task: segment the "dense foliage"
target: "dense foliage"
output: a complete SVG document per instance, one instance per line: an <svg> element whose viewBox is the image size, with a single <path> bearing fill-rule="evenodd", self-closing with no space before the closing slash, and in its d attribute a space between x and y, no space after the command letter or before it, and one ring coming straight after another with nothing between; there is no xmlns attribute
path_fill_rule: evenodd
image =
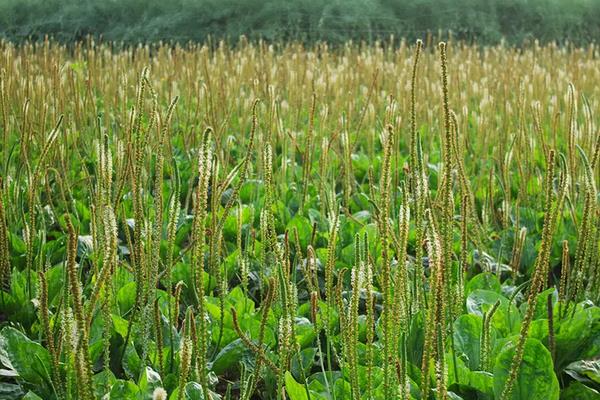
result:
<svg viewBox="0 0 600 400"><path fill-rule="evenodd" d="M600 65L598 49L533 45L526 49L457 45L384 47L347 45L339 48L241 43L237 46L137 47L120 51L89 41L68 47L51 42L20 46L0 41L0 396L5 399L315 399L597 399L600 391L600 211L597 187L600 177L600 140L597 119L600 103Z"/></svg>
<svg viewBox="0 0 600 400"><path fill-rule="evenodd" d="M235 40L241 35L270 40L295 40L307 42L322 40L332 43L342 43L348 40L364 40L389 39L391 35L412 39L425 36L426 32L451 31L455 37L468 40L476 39L479 44L496 44L504 37L510 44L519 44L536 38L542 42L557 41L561 43L572 42L583 44L600 40L600 2L593 0L418 0L401 1L381 0L311 0L303 1L269 0L4 0L0 2L0 36L13 40L40 39L47 35L65 41L80 39L89 34L109 40L136 43L143 41L206 41L208 37Z"/></svg>

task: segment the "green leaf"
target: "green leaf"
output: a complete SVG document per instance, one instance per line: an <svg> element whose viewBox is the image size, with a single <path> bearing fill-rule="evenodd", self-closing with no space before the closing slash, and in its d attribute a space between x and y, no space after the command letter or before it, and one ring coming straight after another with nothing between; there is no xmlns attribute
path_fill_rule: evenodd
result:
<svg viewBox="0 0 600 400"><path fill-rule="evenodd" d="M384 393L384 380L383 369L379 367L375 366L371 370L371 375L373 388L375 388L374 397L377 398L377 393L380 388L382 393ZM367 387L368 379L368 374L369 370L367 366L358 365L358 369L359 387L361 391L366 391Z"/></svg>
<svg viewBox="0 0 600 400"><path fill-rule="evenodd" d="M416 365L421 365L421 361L423 353L424 343L424 322L422 314L418 313L412 318L408 336L407 341L407 351L408 361ZM412 379L415 379L414 375ZM420 370L419 373L420 376Z"/></svg>
<svg viewBox="0 0 600 400"><path fill-rule="evenodd" d="M595 360L581 360L570 364L565 368L565 372L575 379L579 381L586 382L593 382L596 384L600 385L600 358Z"/></svg>
<svg viewBox="0 0 600 400"><path fill-rule="evenodd" d="M552 358L550 353L539 340L529 338L525 343L523 354L523 360L520 366L518 374L513 387L511 399L516 400L558 400L559 396L559 387L558 380L554 372ZM494 368L494 393L499 399L510 373L512 363L515 352L516 343L511 341L502 351L498 356Z"/></svg>
<svg viewBox="0 0 600 400"><path fill-rule="evenodd" d="M254 301L246 296L243 292L241 286L235 286L227 295L226 300L230 306L235 307L237 313L241 316L246 315L244 314L254 313L255 309L255 305Z"/></svg>
<svg viewBox="0 0 600 400"><path fill-rule="evenodd" d="M187 400L204 400L204 396L202 386L199 384L195 382L190 382L185 385L184 390L184 399Z"/></svg>
<svg viewBox="0 0 600 400"><path fill-rule="evenodd" d="M0 399L9 400L15 400L22 399L24 395L23 389L20 385L11 383L4 382L0 382Z"/></svg>
<svg viewBox="0 0 600 400"><path fill-rule="evenodd" d="M135 303L136 293L136 282L130 282L124 286L118 291L117 296L117 301L121 314L124 315L131 310Z"/></svg>
<svg viewBox="0 0 600 400"><path fill-rule="evenodd" d="M26 272L14 269L10 276L10 295L4 295L3 313L9 314L9 320L14 321L18 321L23 327L30 327L37 319L37 314L33 303L30 299L28 292L28 280ZM37 280L37 274L31 275L31 285L34 293L38 285Z"/></svg>
<svg viewBox="0 0 600 400"><path fill-rule="evenodd" d="M477 398L484 399L493 398L493 374L483 371L471 371L466 365L461 358L456 358L456 369L451 352L447 352L445 357L447 368L447 378L448 388L463 394L467 392L477 392ZM434 365L432 369L430 379L435 382L436 377Z"/></svg>
<svg viewBox="0 0 600 400"><path fill-rule="evenodd" d="M530 326L529 333L529 338L533 338L538 340L547 347L549 347L548 341L549 337L549 333L548 320L546 319L533 320Z"/></svg>
<svg viewBox="0 0 600 400"><path fill-rule="evenodd" d="M130 342L125 351L124 357L122 361L122 366L127 375L131 377L135 377L139 376L142 362L132 342Z"/></svg>
<svg viewBox="0 0 600 400"><path fill-rule="evenodd" d="M241 202L246 204L251 203L255 201L255 199L263 197L264 189L264 185L262 181L254 179L247 179L242 186L240 192L240 198Z"/></svg>
<svg viewBox="0 0 600 400"><path fill-rule="evenodd" d="M315 338L315 333L314 328L311 322L307 318L297 317L295 320L295 326L296 340L302 349L311 345Z"/></svg>
<svg viewBox="0 0 600 400"><path fill-rule="evenodd" d="M497 293L501 293L501 284L497 276L489 272L484 272L474 276L467 284L465 288L465 294L468 295L475 290L480 289L492 291Z"/></svg>
<svg viewBox="0 0 600 400"><path fill-rule="evenodd" d="M339 371L329 372L329 371L325 373L321 372L313 373L307 380L309 388L311 395L311 400L314 393L330 398L330 394L327 385L328 383L331 387L333 383L339 380L342 380L342 373Z"/></svg>
<svg viewBox="0 0 600 400"><path fill-rule="evenodd" d="M570 363L578 360L595 357L600 353L600 320L600 307L595 307L581 308L579 305L577 310L573 315L569 312L566 318L559 323L555 333L556 347L556 360L557 370L561 370Z"/></svg>
<svg viewBox="0 0 600 400"><path fill-rule="evenodd" d="M300 379L302 376L302 372L306 377L310 372L311 368L313 367L315 355L316 355L317 349L313 347L309 347L300 351L299 353L294 354L291 360L291 367L290 369L294 377Z"/></svg>
<svg viewBox="0 0 600 400"><path fill-rule="evenodd" d="M163 386L161 378L159 374L150 367L146 367L142 373L138 385L140 391L141 393L147 395L143 398L148 399L152 399L152 395L155 389Z"/></svg>
<svg viewBox="0 0 600 400"><path fill-rule="evenodd" d="M451 353L449 352L445 354L445 358L447 367L447 382L449 386L455 383L463 384L467 385L469 381L469 375L470 371L466 365L461 358L456 358L456 367L455 369L454 359ZM435 364L432 362L430 369L430 378L434 383L436 380L436 375Z"/></svg>
<svg viewBox="0 0 600 400"><path fill-rule="evenodd" d="M124 339L126 339L129 322L123 318L117 315L113 314L111 314L112 321L113 323L113 327L116 333L118 334Z"/></svg>
<svg viewBox="0 0 600 400"><path fill-rule="evenodd" d="M295 227L298 232L298 236L300 243L301 248L305 250L308 245L311 237L312 231L312 226L310 222L307 218L297 214L291 219L287 225L287 229L289 230L290 238L291 240L295 240L295 235L293 231Z"/></svg>
<svg viewBox="0 0 600 400"><path fill-rule="evenodd" d="M447 391L448 399L455 400L463 400L463 397L462 397L451 391ZM434 391L435 393L435 388Z"/></svg>
<svg viewBox="0 0 600 400"><path fill-rule="evenodd" d="M364 153L351 153L352 166L352 170L354 173L357 180L360 181L364 179L370 167L376 164L380 164L380 160L370 158L369 156Z"/></svg>
<svg viewBox="0 0 600 400"><path fill-rule="evenodd" d="M184 388L184 393L182 398L185 400L204 400L204 395L203 390L201 385L195 382L188 382ZM176 388L169 397L169 400L175 400L179 398L179 388ZM209 398L213 396L209 395Z"/></svg>
<svg viewBox="0 0 600 400"><path fill-rule="evenodd" d="M117 380L114 375L111 371L103 370L93 376L94 394L96 398L102 398L105 394L109 393L111 388Z"/></svg>
<svg viewBox="0 0 600 400"><path fill-rule="evenodd" d="M51 368L51 360L49 352L38 343L31 340L21 332L11 327L5 327L0 333L0 361L6 368L15 372L22 379L31 384L44 385L51 381L48 372Z"/></svg>
<svg viewBox="0 0 600 400"><path fill-rule="evenodd" d="M587 386L580 382L572 382L567 388L562 391L561 396L561 400L596 400L600 399L600 392Z"/></svg>
<svg viewBox="0 0 600 400"><path fill-rule="evenodd" d="M33 392L29 391L22 399L23 400L42 400L44 399Z"/></svg>
<svg viewBox="0 0 600 400"><path fill-rule="evenodd" d="M88 350L90 357L91 362L94 364L98 362L103 354L104 350L104 343L101 341L96 341L95 343L91 344L88 346Z"/></svg>
<svg viewBox="0 0 600 400"><path fill-rule="evenodd" d="M52 304L54 299L60 294L63 287L64 281L64 270L63 265L58 265L48 269L46 273L46 278L48 285L48 300L49 304Z"/></svg>
<svg viewBox="0 0 600 400"><path fill-rule="evenodd" d="M350 383L343 379L337 379L334 384L334 388L335 396L336 399L345 399L350 398L352 389Z"/></svg>
<svg viewBox="0 0 600 400"><path fill-rule="evenodd" d="M493 397L494 378L492 373L487 372L483 371L471 371L469 375L469 379L468 386L482 393Z"/></svg>
<svg viewBox="0 0 600 400"><path fill-rule="evenodd" d="M476 289L467 297L466 304L467 311L471 314L477 315L482 317L484 312L488 312L497 300L501 302L492 319L491 324L498 332L502 337L507 336L512 332L518 329L521 319L520 313L515 305L509 302L507 298L498 293L488 290Z"/></svg>
<svg viewBox="0 0 600 400"><path fill-rule="evenodd" d="M113 385L109 395L110 400L137 400L139 391L138 387L131 381L117 380Z"/></svg>
<svg viewBox="0 0 600 400"><path fill-rule="evenodd" d="M453 335L455 348L457 352L465 355L467 359L467 365L472 370L478 370L480 367L480 341L482 329L482 318L476 315L470 314L463 314L454 323L454 331Z"/></svg>
<svg viewBox="0 0 600 400"><path fill-rule="evenodd" d="M552 303L553 305L557 302L558 298L558 293L555 288L550 288L536 295L536 300L533 319L535 320L549 317L548 316L547 305L547 299L549 295L552 295ZM520 305L520 310L523 315L525 314L527 306L526 301Z"/></svg>
<svg viewBox="0 0 600 400"><path fill-rule="evenodd" d="M325 324L325 321L329 320L329 328L332 332L336 332L338 328L339 322L339 316L336 307L330 307L327 303L323 301L319 301L318 306L319 312L317 315L317 320L318 324ZM309 317L311 312L311 305L309 301L305 303L300 305L298 308L299 315L305 317Z"/></svg>
<svg viewBox="0 0 600 400"><path fill-rule="evenodd" d="M295 380L289 371L285 371L285 388L290 400L308 400L308 397L305 386L295 381Z"/></svg>
<svg viewBox="0 0 600 400"><path fill-rule="evenodd" d="M243 359L251 359L254 357L252 353L244 344L241 339L236 339L223 348L217 355L212 365L212 370L218 375L220 375L231 368L237 366L238 362Z"/></svg>

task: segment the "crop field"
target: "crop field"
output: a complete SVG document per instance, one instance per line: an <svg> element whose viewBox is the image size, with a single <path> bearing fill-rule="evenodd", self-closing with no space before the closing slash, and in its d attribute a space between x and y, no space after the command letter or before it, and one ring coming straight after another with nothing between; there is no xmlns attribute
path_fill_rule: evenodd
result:
<svg viewBox="0 0 600 400"><path fill-rule="evenodd" d="M521 48L443 43L429 37L427 41L340 45L271 44L242 40L236 44L141 45L130 47L88 40L77 44L0 42L0 399L302 400L417 399L582 400L600 399L600 49L594 45L583 47L531 44Z"/></svg>

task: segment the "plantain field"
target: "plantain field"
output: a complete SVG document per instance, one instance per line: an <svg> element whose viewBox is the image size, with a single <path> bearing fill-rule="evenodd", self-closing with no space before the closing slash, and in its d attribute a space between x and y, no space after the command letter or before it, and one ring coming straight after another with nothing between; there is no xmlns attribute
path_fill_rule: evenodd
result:
<svg viewBox="0 0 600 400"><path fill-rule="evenodd" d="M36 400L218 400L472 399L573 400L600 399L600 49L594 43L584 47L532 43L519 48L506 45L482 46L455 41L436 43L430 35L426 41L365 44L349 42L341 46L253 41L136 45L84 41L67 45L49 40L16 44L0 40L0 398Z"/></svg>

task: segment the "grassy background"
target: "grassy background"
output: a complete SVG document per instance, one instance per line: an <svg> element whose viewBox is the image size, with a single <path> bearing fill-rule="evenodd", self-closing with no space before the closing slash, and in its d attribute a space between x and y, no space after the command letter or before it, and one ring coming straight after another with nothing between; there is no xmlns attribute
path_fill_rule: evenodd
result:
<svg viewBox="0 0 600 400"><path fill-rule="evenodd" d="M209 37L235 39L242 35L270 40L299 40L308 43L320 40L337 43L353 39L371 41L393 35L412 39L425 36L428 31L434 32L451 30L455 37L489 44L497 43L503 38L509 43L518 45L534 37L542 42L555 41L582 44L600 39L600 0L329 0L169 0L1 0L0 5L0 36L11 40L42 39L46 34L62 41L71 41L83 38L89 34L101 36L105 39L130 43L162 40L183 42L190 41L206 41Z"/></svg>

